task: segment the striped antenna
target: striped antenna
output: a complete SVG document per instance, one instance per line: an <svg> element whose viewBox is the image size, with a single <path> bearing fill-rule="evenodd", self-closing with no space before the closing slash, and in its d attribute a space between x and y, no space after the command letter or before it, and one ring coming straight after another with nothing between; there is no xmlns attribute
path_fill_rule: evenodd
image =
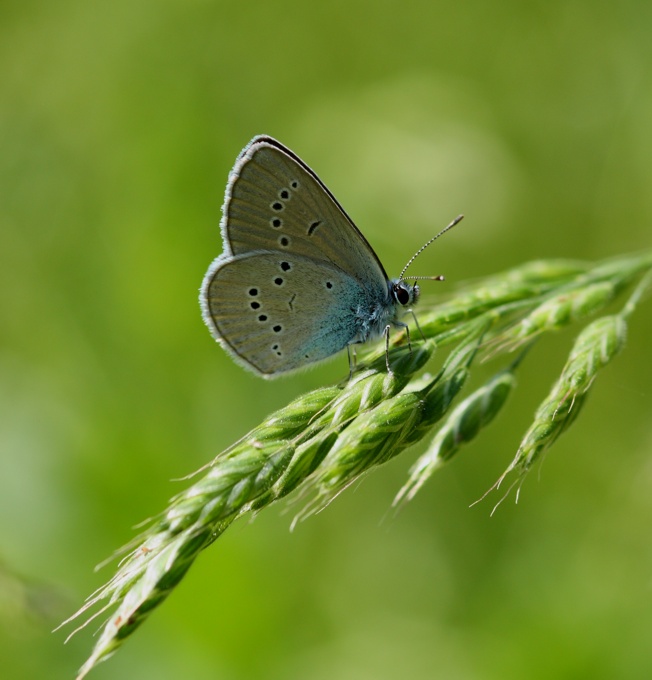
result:
<svg viewBox="0 0 652 680"><path fill-rule="evenodd" d="M464 215L458 215L454 220L422 246L412 257L405 266L400 275L399 280L404 280L404 275L406 271L412 263L428 246L445 233L454 227L463 219ZM445 280L443 276L419 276L417 277L408 277L411 279Z"/></svg>

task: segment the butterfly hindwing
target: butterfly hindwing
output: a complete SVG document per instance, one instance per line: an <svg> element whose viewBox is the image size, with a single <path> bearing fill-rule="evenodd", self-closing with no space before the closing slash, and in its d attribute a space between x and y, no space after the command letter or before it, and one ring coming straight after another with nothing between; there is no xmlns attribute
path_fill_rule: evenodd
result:
<svg viewBox="0 0 652 680"><path fill-rule="evenodd" d="M330 356L355 340L360 328L360 310L378 303L373 290L363 286L329 262L291 253L268 251L260 251L239 255L224 255L215 261L205 278L202 300L205 318L214 335L239 362L266 377L297 369Z"/></svg>

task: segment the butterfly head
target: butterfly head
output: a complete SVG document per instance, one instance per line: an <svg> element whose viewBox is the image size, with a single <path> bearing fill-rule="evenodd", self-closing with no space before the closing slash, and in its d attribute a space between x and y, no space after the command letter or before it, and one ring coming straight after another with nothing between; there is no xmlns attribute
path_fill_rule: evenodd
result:
<svg viewBox="0 0 652 680"><path fill-rule="evenodd" d="M393 301L402 307L405 307L416 303L420 295L420 289L416 282L411 284L401 279L390 281L390 291Z"/></svg>

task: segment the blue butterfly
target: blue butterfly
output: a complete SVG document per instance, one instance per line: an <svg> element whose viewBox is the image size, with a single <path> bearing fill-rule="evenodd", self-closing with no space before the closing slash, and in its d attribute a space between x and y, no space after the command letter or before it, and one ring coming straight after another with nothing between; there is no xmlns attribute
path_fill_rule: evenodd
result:
<svg viewBox="0 0 652 680"><path fill-rule="evenodd" d="M293 152L269 136L256 136L240 153L228 179L221 225L224 251L210 266L201 287L200 300L204 319L214 337L237 362L264 378L273 378L327 358L345 348L384 335L388 343L390 327L408 328L400 319L401 312L418 301L420 286L404 281L403 275L414 256L397 279L390 280L373 249L335 198L314 172ZM460 216L425 245L417 253L461 220ZM442 280L444 277L415 277Z"/></svg>

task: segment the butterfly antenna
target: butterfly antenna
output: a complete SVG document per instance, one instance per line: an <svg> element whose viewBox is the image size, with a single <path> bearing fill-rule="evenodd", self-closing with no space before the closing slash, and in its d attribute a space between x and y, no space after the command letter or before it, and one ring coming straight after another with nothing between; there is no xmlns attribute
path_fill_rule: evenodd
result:
<svg viewBox="0 0 652 680"><path fill-rule="evenodd" d="M403 280L404 275L406 271L415 259L431 244L438 238L458 224L463 219L464 215L460 214L456 218L437 234L424 244L410 259L405 266L400 275L399 280ZM436 276L428 277L424 276L422 277L410 277L410 278L418 279L443 280L443 276Z"/></svg>

